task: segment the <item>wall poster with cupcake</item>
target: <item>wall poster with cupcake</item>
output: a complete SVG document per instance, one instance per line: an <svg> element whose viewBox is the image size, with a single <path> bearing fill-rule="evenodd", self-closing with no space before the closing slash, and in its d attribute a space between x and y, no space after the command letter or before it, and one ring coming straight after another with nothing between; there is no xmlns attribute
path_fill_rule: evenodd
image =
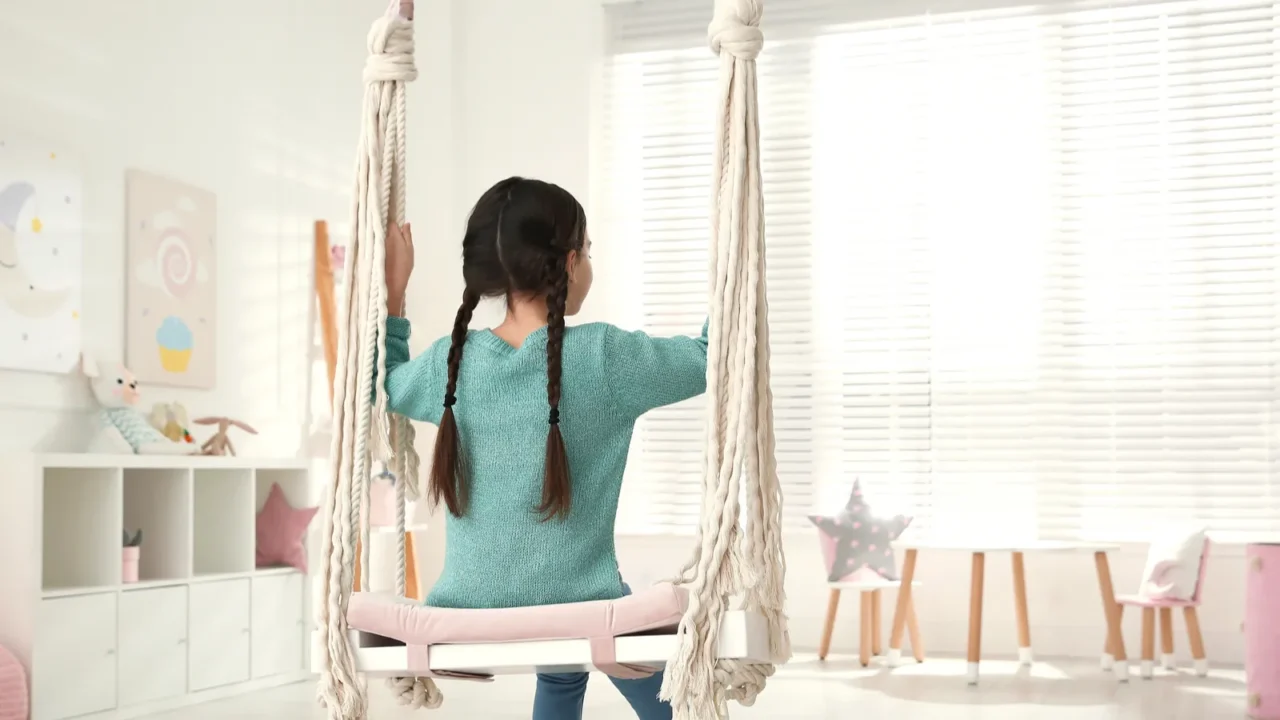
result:
<svg viewBox="0 0 1280 720"><path fill-rule="evenodd" d="M212 193L145 172L130 170L127 174L127 283L126 362L140 381L155 384L205 389L213 389L216 376L216 290L215 261L216 197Z"/></svg>

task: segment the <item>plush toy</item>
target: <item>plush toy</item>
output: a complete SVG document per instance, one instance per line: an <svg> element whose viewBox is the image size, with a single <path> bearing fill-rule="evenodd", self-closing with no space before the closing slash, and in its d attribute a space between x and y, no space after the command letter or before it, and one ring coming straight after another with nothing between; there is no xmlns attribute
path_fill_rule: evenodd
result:
<svg viewBox="0 0 1280 720"><path fill-rule="evenodd" d="M228 436L228 431L232 425L251 434L257 435L257 431L250 426L240 421L225 417L207 417L196 419L194 423L204 425L218 425L217 433L204 443L201 449L201 454L217 456L228 455L235 456L235 450Z"/></svg>
<svg viewBox="0 0 1280 720"><path fill-rule="evenodd" d="M159 403L154 403L149 419L151 426L161 432L165 437L174 442L194 443L194 439L190 434L187 428L190 423L185 408L182 404L176 402L171 404Z"/></svg>
<svg viewBox="0 0 1280 720"><path fill-rule="evenodd" d="M90 445L92 451L107 453L126 453L156 455L182 455L193 454L199 450L192 444L175 443L151 426L136 406L140 398L137 381L129 370L119 363L114 364L104 373L91 356L81 355L81 370L89 380L91 388L101 407L99 415L100 428Z"/></svg>

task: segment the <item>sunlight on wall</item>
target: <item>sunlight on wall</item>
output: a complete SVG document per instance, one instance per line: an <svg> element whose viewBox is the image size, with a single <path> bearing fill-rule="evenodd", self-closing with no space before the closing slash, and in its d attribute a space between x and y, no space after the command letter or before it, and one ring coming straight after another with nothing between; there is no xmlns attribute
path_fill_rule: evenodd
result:
<svg viewBox="0 0 1280 720"><path fill-rule="evenodd" d="M302 0L263 4L240 0L212 4L101 3L78 0L54 6L32 0L20 0L0 14L0 65L25 71L0 73L0 129L57 142L82 161L85 193L85 347L110 358L123 355L124 170L137 167L208 189L217 195L218 329L217 386L212 392L146 386L144 402L180 401L192 415L231 415L259 429L260 436L237 438L237 449L250 454L293 455L303 442L311 331L311 220L318 217L345 218L349 211L351 156L359 115L334 109L357 107L364 57L363 28L386 7L380 1L346 3L341 11L313 13ZM83 449L95 408L81 378L0 371L0 450ZM34 31L57 26L57 33Z"/></svg>

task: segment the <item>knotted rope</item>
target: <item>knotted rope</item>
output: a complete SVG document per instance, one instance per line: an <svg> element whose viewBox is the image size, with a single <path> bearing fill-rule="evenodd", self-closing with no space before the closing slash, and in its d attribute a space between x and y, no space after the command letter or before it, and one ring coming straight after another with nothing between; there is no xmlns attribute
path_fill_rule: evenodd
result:
<svg viewBox="0 0 1280 720"><path fill-rule="evenodd" d="M694 554L677 579L690 589L689 607L679 626L677 654L668 663L661 696L672 703L676 720L704 720L727 717L728 700L751 706L775 666L716 659L720 626L731 596L741 596L743 609L763 614L768 624L771 656L781 662L791 655L783 608L785 565L781 544L781 495L776 468L769 362L763 216L755 59L764 44L759 25L762 9L759 0L717 0L714 18L708 30L710 44L721 60L711 207L710 307L707 382L708 411L702 513ZM740 496L746 501L746 527L739 525Z"/></svg>
<svg viewBox="0 0 1280 720"><path fill-rule="evenodd" d="M356 657L345 615L353 581L356 541L360 541L364 571L361 589L368 590L370 541L365 511L368 507L371 465L375 457L386 461L397 479L399 566L396 589L402 597L405 590L404 555L405 499L419 497L418 458L413 448L413 429L406 418L389 414L384 382L386 318L385 241L388 222L403 224L405 212L405 84L415 79L413 23L392 14L375 21L368 35L369 56L364 71L365 97L356 173L352 240L345 272L338 360L335 377L330 475L325 507L323 599L318 604L318 627L326 663L318 695L331 720L363 720L367 714L367 692L356 668ZM404 703L407 692L409 705L434 707L440 705L440 692L429 679L398 678L391 681Z"/></svg>

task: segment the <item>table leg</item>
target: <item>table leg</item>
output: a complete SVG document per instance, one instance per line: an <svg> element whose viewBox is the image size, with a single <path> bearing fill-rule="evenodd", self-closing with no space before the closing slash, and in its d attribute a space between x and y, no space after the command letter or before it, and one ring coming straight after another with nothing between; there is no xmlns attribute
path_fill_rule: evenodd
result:
<svg viewBox="0 0 1280 720"><path fill-rule="evenodd" d="M1099 586L1106 620L1109 640L1108 644L1115 663L1115 671L1121 682L1128 681L1128 662L1121 629L1121 618L1119 606L1116 601L1107 552L1099 551L1094 554Z"/></svg>
<svg viewBox="0 0 1280 720"><path fill-rule="evenodd" d="M907 627L911 646L914 659L918 662L923 662L925 658L925 653L924 646L913 601L908 610Z"/></svg>
<svg viewBox="0 0 1280 720"><path fill-rule="evenodd" d="M887 655L890 664L900 659L902 643L909 612L914 612L912 605L912 596L913 582L918 553L917 549L906 549L904 556L903 568L894 616Z"/></svg>
<svg viewBox="0 0 1280 720"><path fill-rule="evenodd" d="M1115 659L1115 651L1112 644L1112 639L1111 634L1107 631L1103 631L1106 638L1104 645L1104 651L1101 666L1104 671L1109 671L1114 669ZM1117 609L1119 624L1123 628L1123 621L1124 605L1117 605Z"/></svg>
<svg viewBox="0 0 1280 720"><path fill-rule="evenodd" d="M1016 616L1019 660L1022 665L1031 665L1033 659L1031 644L1027 603L1024 556L1022 552L1012 552L1012 564L1015 599L1015 612Z"/></svg>
<svg viewBox="0 0 1280 720"><path fill-rule="evenodd" d="M979 675L979 666L981 650L982 611L983 597L985 557L985 553L975 551L972 555L969 630L967 659L968 663L967 669L969 684L977 684Z"/></svg>
<svg viewBox="0 0 1280 720"><path fill-rule="evenodd" d="M882 590L877 590L872 593L872 605L871 618L872 626L871 630L872 646L872 655L877 656L881 655L882 651L882 632L881 602Z"/></svg>

